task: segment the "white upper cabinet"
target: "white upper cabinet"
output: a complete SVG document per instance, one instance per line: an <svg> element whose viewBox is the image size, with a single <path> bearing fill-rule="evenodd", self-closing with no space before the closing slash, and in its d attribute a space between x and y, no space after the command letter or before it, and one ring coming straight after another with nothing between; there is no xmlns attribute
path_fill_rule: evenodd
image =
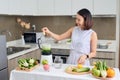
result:
<svg viewBox="0 0 120 80"><path fill-rule="evenodd" d="M22 2L21 1L23 0L13 0L11 1L9 0L9 14L10 14L14 15L13 14L17 15L21 15L22 14L21 12L21 8L22 4L21 6Z"/></svg>
<svg viewBox="0 0 120 80"><path fill-rule="evenodd" d="M77 12L81 9L85 8L89 9L93 16L94 15L116 15L116 10L117 0L4 0L0 1L0 14L4 14L19 15L28 15L45 16L52 16L61 15L65 15L69 16L69 15L73 16L71 15L76 15Z"/></svg>
<svg viewBox="0 0 120 80"><path fill-rule="evenodd" d="M71 0L53 0L55 1L54 5L55 3L54 10L55 10L54 14L57 15L71 15Z"/></svg>
<svg viewBox="0 0 120 80"><path fill-rule="evenodd" d="M9 0L9 14L22 15L34 15L38 14L38 0L28 0L30 1L26 0L13 0L11 1Z"/></svg>
<svg viewBox="0 0 120 80"><path fill-rule="evenodd" d="M116 0L94 0L94 15L107 15L116 14L116 9L117 3L116 5Z"/></svg>
<svg viewBox="0 0 120 80"><path fill-rule="evenodd" d="M39 15L44 15L42 16L47 15L49 15L47 16L52 15L71 15L71 0L39 0L39 5L38 3L39 7Z"/></svg>
<svg viewBox="0 0 120 80"><path fill-rule="evenodd" d="M0 14L8 14L8 10L9 6L8 0L3 0L1 1L0 2Z"/></svg>
<svg viewBox="0 0 120 80"><path fill-rule="evenodd" d="M39 15L54 15L54 0L39 0L38 5L38 9Z"/></svg>
<svg viewBox="0 0 120 80"><path fill-rule="evenodd" d="M22 1L22 6L21 6L22 7L22 10L24 12L25 15L35 15L38 14L38 0L19 0L19 1ZM23 6L23 7L22 6Z"/></svg>
<svg viewBox="0 0 120 80"><path fill-rule="evenodd" d="M83 8L88 8L86 9L90 10L91 14L93 14L93 0L72 0L72 15L76 15L76 14L79 10ZM95 0L97 1L99 0Z"/></svg>

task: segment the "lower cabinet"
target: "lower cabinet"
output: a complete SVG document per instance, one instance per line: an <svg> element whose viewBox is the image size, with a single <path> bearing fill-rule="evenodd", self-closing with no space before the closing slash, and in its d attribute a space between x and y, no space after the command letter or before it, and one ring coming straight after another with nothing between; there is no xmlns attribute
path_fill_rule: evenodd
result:
<svg viewBox="0 0 120 80"><path fill-rule="evenodd" d="M32 51L23 55L13 58L9 60L8 61L8 72L10 76L10 72L17 67L18 67L18 65L17 61L22 58L31 58L40 59L40 56L41 54L39 49Z"/></svg>
<svg viewBox="0 0 120 80"><path fill-rule="evenodd" d="M55 58L55 56L60 56L63 61L64 65L66 63L69 55L70 51L69 49L52 49L51 53L52 51L53 62Z"/></svg>
<svg viewBox="0 0 120 80"><path fill-rule="evenodd" d="M93 63L94 62L95 62L99 60L103 60L106 61L107 65L111 67L115 67L115 52L109 52L101 51L97 51L96 56L96 57L90 59L90 63L92 67ZM70 50L66 49L52 49L52 51L53 57L57 56L66 57L64 61L65 63L68 56L69 56Z"/></svg>
<svg viewBox="0 0 120 80"><path fill-rule="evenodd" d="M96 55L96 57L90 59L90 63L92 66L94 62L101 60L102 61L106 61L106 64L111 67L115 67L115 53L113 52L104 52L100 51L102 52L97 52Z"/></svg>

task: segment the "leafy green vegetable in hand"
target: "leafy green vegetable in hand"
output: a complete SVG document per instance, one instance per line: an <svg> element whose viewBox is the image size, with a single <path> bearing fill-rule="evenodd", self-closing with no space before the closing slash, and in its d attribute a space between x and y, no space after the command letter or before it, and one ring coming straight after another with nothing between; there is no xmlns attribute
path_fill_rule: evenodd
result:
<svg viewBox="0 0 120 80"><path fill-rule="evenodd" d="M72 40L70 39L66 41L70 43Z"/></svg>

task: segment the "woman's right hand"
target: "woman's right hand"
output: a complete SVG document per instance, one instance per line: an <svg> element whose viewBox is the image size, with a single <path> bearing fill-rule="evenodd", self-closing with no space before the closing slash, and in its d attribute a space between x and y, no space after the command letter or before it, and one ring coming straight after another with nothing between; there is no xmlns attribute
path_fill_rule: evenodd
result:
<svg viewBox="0 0 120 80"><path fill-rule="evenodd" d="M51 31L46 27L43 27L42 30L45 36L46 34L49 35Z"/></svg>

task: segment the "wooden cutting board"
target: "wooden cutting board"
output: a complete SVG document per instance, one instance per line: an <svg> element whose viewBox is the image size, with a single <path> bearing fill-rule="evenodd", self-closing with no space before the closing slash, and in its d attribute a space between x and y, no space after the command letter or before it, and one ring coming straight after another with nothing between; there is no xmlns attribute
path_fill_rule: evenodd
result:
<svg viewBox="0 0 120 80"><path fill-rule="evenodd" d="M91 71L85 72L73 72L72 69L73 68L76 66L72 66L71 70L69 69L70 70L65 70L66 73L76 75L80 75L87 74L91 73Z"/></svg>
<svg viewBox="0 0 120 80"><path fill-rule="evenodd" d="M29 72L39 67L41 65L39 64L38 64L33 67L29 69L27 68L23 68L17 67L16 70Z"/></svg>

